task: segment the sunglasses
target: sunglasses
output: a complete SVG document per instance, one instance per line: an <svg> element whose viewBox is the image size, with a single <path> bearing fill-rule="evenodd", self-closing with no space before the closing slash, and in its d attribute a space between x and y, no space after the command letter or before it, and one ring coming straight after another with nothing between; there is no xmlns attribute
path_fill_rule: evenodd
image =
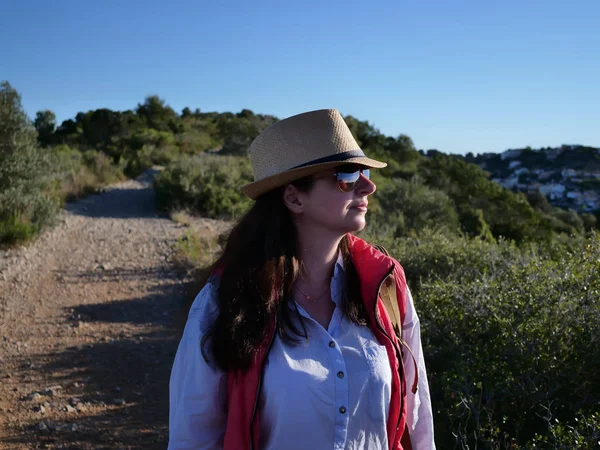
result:
<svg viewBox="0 0 600 450"><path fill-rule="evenodd" d="M363 168L357 165L348 165L344 166L337 167L333 175L336 177L337 182L339 189L343 192L350 192L354 190L360 179L361 173L365 178L370 179L370 170L367 168Z"/></svg>

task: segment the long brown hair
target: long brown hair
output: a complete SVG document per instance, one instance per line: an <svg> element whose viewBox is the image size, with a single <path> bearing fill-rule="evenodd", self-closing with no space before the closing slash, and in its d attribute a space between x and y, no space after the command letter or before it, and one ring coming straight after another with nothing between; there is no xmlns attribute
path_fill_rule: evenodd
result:
<svg viewBox="0 0 600 450"><path fill-rule="evenodd" d="M296 313L303 330L299 330L293 323L291 314L295 311L288 304L293 292L293 286L299 274L301 261L297 251L298 236L291 214L283 201L283 188L278 188L259 197L251 208L244 214L230 231L222 254L212 266L211 271L219 267L221 271L219 278L217 305L219 309L218 317L202 340L202 352L206 360L212 359L221 370L228 371L245 370L249 368L258 347L263 341L270 319L277 317L277 334L287 342L297 342L307 337L301 317ZM361 325L366 325L366 312L360 297L359 280L351 260L347 238L343 237L340 246L344 261L346 286L342 291L345 295L343 311L350 320ZM309 177L292 183L301 190L308 191L312 186L312 181ZM210 354L208 358L207 345L208 341Z"/></svg>

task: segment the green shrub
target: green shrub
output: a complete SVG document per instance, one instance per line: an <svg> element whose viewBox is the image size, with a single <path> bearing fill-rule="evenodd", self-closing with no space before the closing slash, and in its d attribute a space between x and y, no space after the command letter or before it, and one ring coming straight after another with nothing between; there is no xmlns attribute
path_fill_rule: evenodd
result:
<svg viewBox="0 0 600 450"><path fill-rule="evenodd" d="M13 245L31 238L42 229L54 222L58 211L58 199L51 194L52 174L51 161L46 152L38 147L37 134L22 108L20 95L11 86L8 82L1 82L0 87L0 246Z"/></svg>
<svg viewBox="0 0 600 450"><path fill-rule="evenodd" d="M125 151L124 156L126 162L124 172L129 177L136 177L149 168L155 165L167 165L180 156L180 150L174 145L169 145L158 147L152 144L145 144L140 149L136 150L130 148Z"/></svg>
<svg viewBox="0 0 600 450"><path fill-rule="evenodd" d="M200 155L194 158L184 157L174 161L163 171L159 174L155 180L157 207L162 211L184 210L214 218L232 219L246 210L251 202L240 190L241 186L252 180L252 174L248 158L240 157L208 155Z"/></svg>
<svg viewBox="0 0 600 450"><path fill-rule="evenodd" d="M373 206L368 221L368 232L372 235L377 235L380 240L383 236L398 237L416 234L426 227L456 231L459 229L458 215L450 198L441 191L427 187L417 178L406 180L399 178L389 179L374 173L374 180L377 186L377 194L372 199Z"/></svg>
<svg viewBox="0 0 600 450"><path fill-rule="evenodd" d="M54 176L54 191L62 201L71 201L97 191L101 187L122 180L124 176L122 169L111 163L110 159L105 153L94 150L81 151L63 144L49 149Z"/></svg>
<svg viewBox="0 0 600 450"><path fill-rule="evenodd" d="M588 416L580 413L574 418L573 424L567 425L563 424L558 420L551 417L547 417L549 431L550 435L536 435L531 444L527 445L527 449L548 448L559 450L570 450L574 449L583 450L596 450L600 445L600 413L597 412Z"/></svg>
<svg viewBox="0 0 600 450"><path fill-rule="evenodd" d="M600 401L600 290L600 240L597 234L587 241L581 240L559 245L564 251L533 245L521 248L502 240L497 244L476 239L450 238L432 233L417 238L400 239L392 243L392 253L399 256L413 290L422 325L422 332L434 408L437 441L445 448L504 448L513 444L522 447L555 439L548 418L556 419L566 427L577 427L576 416L580 412L589 418L598 412ZM589 439L588 428L580 429L578 439Z"/></svg>

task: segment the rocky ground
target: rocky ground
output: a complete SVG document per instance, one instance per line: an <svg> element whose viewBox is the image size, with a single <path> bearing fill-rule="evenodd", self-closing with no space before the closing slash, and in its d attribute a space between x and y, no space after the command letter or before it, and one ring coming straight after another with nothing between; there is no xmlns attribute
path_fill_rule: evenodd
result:
<svg viewBox="0 0 600 450"><path fill-rule="evenodd" d="M175 269L171 261L174 243L188 228L156 214L151 183L155 170L151 170L136 180L130 180L107 188L104 192L69 205L61 215L59 225L23 248L0 252L0 449L166 449L168 429L168 378L179 337L182 307L190 293L190 278ZM200 218L191 225L195 232L215 234L228 228L226 223Z"/></svg>

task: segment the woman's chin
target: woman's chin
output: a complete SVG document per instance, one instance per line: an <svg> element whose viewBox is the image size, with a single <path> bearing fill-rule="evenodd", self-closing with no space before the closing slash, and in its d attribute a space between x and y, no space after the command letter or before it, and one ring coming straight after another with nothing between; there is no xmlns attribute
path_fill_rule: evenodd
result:
<svg viewBox="0 0 600 450"><path fill-rule="evenodd" d="M348 227L351 228L348 232L356 232L360 231L364 229L366 225L366 221L364 215L362 217L358 217L352 221L352 224Z"/></svg>

